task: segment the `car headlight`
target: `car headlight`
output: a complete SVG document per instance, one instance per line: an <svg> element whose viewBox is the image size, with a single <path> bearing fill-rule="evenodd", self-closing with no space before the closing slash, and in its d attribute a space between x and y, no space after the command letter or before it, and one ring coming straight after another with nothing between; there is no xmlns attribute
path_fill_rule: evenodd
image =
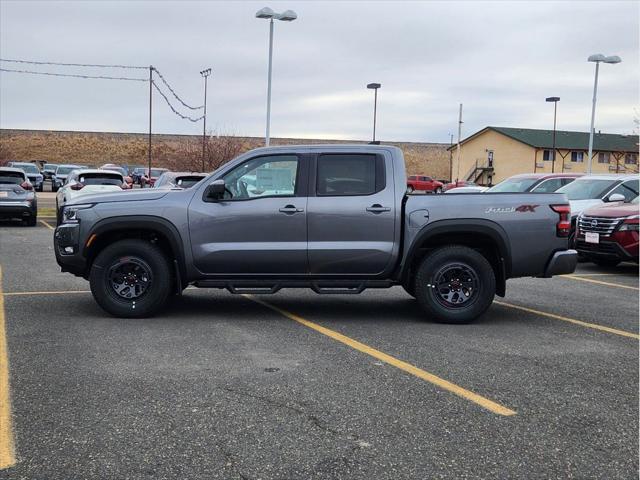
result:
<svg viewBox="0 0 640 480"><path fill-rule="evenodd" d="M64 207L62 216L63 220L63 223L78 223L78 211L86 209L93 207L93 204L80 204Z"/></svg>

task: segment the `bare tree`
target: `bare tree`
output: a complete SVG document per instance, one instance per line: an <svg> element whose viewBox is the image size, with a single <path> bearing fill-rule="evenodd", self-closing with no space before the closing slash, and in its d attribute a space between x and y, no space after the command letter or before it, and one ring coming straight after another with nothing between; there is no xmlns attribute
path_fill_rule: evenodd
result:
<svg viewBox="0 0 640 480"><path fill-rule="evenodd" d="M11 160L13 155L12 153L6 145L2 143L0 143L0 166L4 166L5 165Z"/></svg>
<svg viewBox="0 0 640 480"><path fill-rule="evenodd" d="M242 139L238 137L225 135L221 136L217 136L209 135L206 139L205 147L204 166L205 172L209 172L218 168L225 163L242 153L246 148ZM158 157L159 163L165 163L171 170L198 171L202 170L202 139L194 137L188 139L179 146L172 159L164 162Z"/></svg>

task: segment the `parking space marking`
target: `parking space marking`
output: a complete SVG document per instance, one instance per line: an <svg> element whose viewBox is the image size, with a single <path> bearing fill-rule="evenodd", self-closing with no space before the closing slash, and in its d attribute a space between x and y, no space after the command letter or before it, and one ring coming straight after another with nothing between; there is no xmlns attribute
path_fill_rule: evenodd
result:
<svg viewBox="0 0 640 480"><path fill-rule="evenodd" d="M72 290L70 291L31 291L9 292L5 292L4 295L5 297L14 296L19 296L42 295L59 295L87 293L91 293L91 290Z"/></svg>
<svg viewBox="0 0 640 480"><path fill-rule="evenodd" d="M533 309L526 307L503 302L501 301L494 300L494 303L503 306L550 318L567 322L585 327L635 339L640 340L640 335L630 332L602 325L586 322L579 320Z"/></svg>
<svg viewBox="0 0 640 480"><path fill-rule="evenodd" d="M46 222L43 220L39 220L40 224L41 223L49 229L51 230L55 230L55 228L51 226L48 222Z"/></svg>
<svg viewBox="0 0 640 480"><path fill-rule="evenodd" d="M355 340L340 333L310 321L250 295L242 295L292 320L348 346L428 382L456 395L474 403L496 414L506 416L516 415L515 411L426 371L412 365Z"/></svg>
<svg viewBox="0 0 640 480"><path fill-rule="evenodd" d="M560 278L570 279L575 280L592 283L602 285L619 288L625 289L636 290L636 291L640 290L638 287L631 286L615 283L607 282L599 280L588 278L580 277L572 275L561 275Z"/></svg>
<svg viewBox="0 0 640 480"><path fill-rule="evenodd" d="M0 266L0 469L4 469L10 467L15 464L15 459L13 433L11 422L11 410L9 384L9 370L5 323L4 298L2 287L2 269Z"/></svg>

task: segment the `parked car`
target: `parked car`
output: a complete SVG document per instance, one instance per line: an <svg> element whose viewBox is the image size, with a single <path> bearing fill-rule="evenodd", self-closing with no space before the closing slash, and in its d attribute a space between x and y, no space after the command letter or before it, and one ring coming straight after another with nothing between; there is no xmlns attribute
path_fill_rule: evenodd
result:
<svg viewBox="0 0 640 480"><path fill-rule="evenodd" d="M41 172L45 180L51 180L52 175L54 174L58 164L46 163L41 171Z"/></svg>
<svg viewBox="0 0 640 480"><path fill-rule="evenodd" d="M81 197L92 194L127 190L130 188L126 183L122 174L116 171L100 169L76 169L70 173L65 184L58 191L56 197L56 216L59 223L61 220L62 209L69 203Z"/></svg>
<svg viewBox="0 0 640 480"><path fill-rule="evenodd" d="M639 196L628 203L617 202L590 208L579 215L576 242L576 249L586 259L602 266L612 267L623 261L631 261L638 262L639 248Z"/></svg>
<svg viewBox="0 0 640 480"><path fill-rule="evenodd" d="M0 218L7 219L19 219L29 226L35 226L37 219L37 199L32 185L23 169L12 167L0 167Z"/></svg>
<svg viewBox="0 0 640 480"><path fill-rule="evenodd" d="M434 193L442 193L443 189L443 184L429 176L413 175L407 177L407 190L410 194L415 191L424 191Z"/></svg>
<svg viewBox="0 0 640 480"><path fill-rule="evenodd" d="M8 165L10 167L17 168L21 168L27 175L29 181L36 190L41 192L43 191L44 177L40 172L38 168L34 163L24 162L9 162Z"/></svg>
<svg viewBox="0 0 640 480"><path fill-rule="evenodd" d="M574 272L577 252L568 249L569 205L565 196L556 194L450 195L406 195L405 161L399 148L381 145L272 146L245 152L190 189L136 189L125 194L109 193L76 200L63 208L63 223L55 229L54 250L61 269L89 280L94 299L106 311L118 317L144 317L158 312L172 293L179 294L188 285L206 288L226 288L233 293L274 293L284 287L308 287L319 293L359 293L368 288L387 288L400 284L417 299L426 319L454 323L472 322L490 306L495 294L505 295L506 279L525 276L546 277ZM256 184L248 188L250 177Z"/></svg>
<svg viewBox="0 0 640 480"><path fill-rule="evenodd" d="M163 173L169 171L165 168L152 168L151 170L145 169L145 172L141 179L140 183L143 188L146 186L153 187L156 181Z"/></svg>
<svg viewBox="0 0 640 480"><path fill-rule="evenodd" d="M204 173L194 172L173 172L167 171L160 175L154 185L154 188L189 188L195 185L208 175Z"/></svg>
<svg viewBox="0 0 640 480"><path fill-rule="evenodd" d="M509 192L513 193L524 192L540 192L551 193L570 183L579 177L584 175L580 173L542 173L540 174L523 174L515 175L506 179L494 186L488 189L486 193L502 193Z"/></svg>
<svg viewBox="0 0 640 480"><path fill-rule="evenodd" d="M105 170L114 171L120 173L122 176L126 185L131 189L133 185L133 179L128 173L126 169L115 164L105 164L98 168Z"/></svg>
<svg viewBox="0 0 640 480"><path fill-rule="evenodd" d="M443 187L443 191L447 192L446 191L453 188L471 186L477 186L474 182L459 180L458 181L446 183Z"/></svg>
<svg viewBox="0 0 640 480"><path fill-rule="evenodd" d="M52 176L52 192L56 192L63 186L66 181L68 175L72 170L83 168L82 166L70 164L61 164L57 166L55 173Z"/></svg>
<svg viewBox="0 0 640 480"><path fill-rule="evenodd" d="M446 194L461 193L481 193L487 191L488 187L478 186L468 186L464 187L457 187L449 189L445 192Z"/></svg>

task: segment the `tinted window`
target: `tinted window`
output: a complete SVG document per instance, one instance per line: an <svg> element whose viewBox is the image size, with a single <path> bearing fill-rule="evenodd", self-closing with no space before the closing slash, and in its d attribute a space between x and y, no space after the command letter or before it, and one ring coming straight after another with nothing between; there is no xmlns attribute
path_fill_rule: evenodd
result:
<svg viewBox="0 0 640 480"><path fill-rule="evenodd" d="M23 173L10 171L0 171L0 184L16 184L18 185L25 181L25 177Z"/></svg>
<svg viewBox="0 0 640 480"><path fill-rule="evenodd" d="M295 194L298 166L298 158L294 155L274 155L254 158L240 165L228 173L224 177L226 189L224 199L246 199L269 196L291 196Z"/></svg>
<svg viewBox="0 0 640 480"><path fill-rule="evenodd" d="M531 190L534 192L544 192L549 193L554 192L562 186L563 186L562 178L556 178L554 179L549 179L542 182Z"/></svg>
<svg viewBox="0 0 640 480"><path fill-rule="evenodd" d="M123 181L122 177L118 175L114 175L95 173L88 174L80 174L78 181L86 185L114 185L118 186L122 185Z"/></svg>
<svg viewBox="0 0 640 480"><path fill-rule="evenodd" d="M377 160L376 155L368 154L340 154L336 155L322 155L318 156L317 175L317 194L323 196L364 195L372 194L384 188L384 172L382 159Z"/></svg>
<svg viewBox="0 0 640 480"><path fill-rule="evenodd" d="M631 180L623 183L614 189L609 195L616 194L622 194L625 198L625 202L630 202L638 196L639 184L640 182L637 180Z"/></svg>

